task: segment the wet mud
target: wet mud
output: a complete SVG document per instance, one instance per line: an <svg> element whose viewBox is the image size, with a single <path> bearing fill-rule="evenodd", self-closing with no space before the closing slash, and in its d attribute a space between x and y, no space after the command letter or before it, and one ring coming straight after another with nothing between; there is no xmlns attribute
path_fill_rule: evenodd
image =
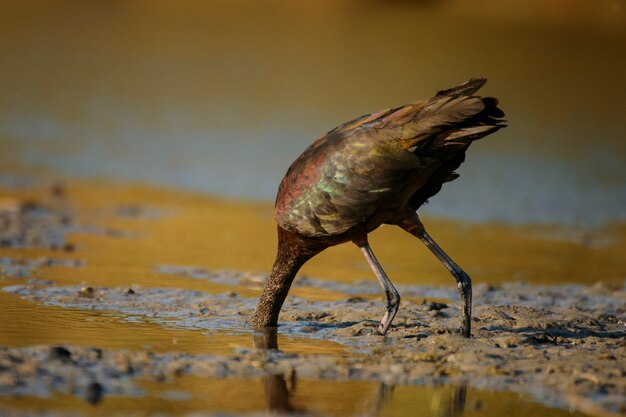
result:
<svg viewBox="0 0 626 417"><path fill-rule="evenodd" d="M75 249L73 244L66 241L65 236L68 232L75 230L74 216L65 198L65 190L63 186L57 185L49 188L43 199L25 198L18 198L7 196L0 197L0 247L17 249L32 248L43 248L71 252Z"/></svg>
<svg viewBox="0 0 626 417"><path fill-rule="evenodd" d="M286 389L287 381L303 380L376 382L388 386L441 385L478 388L527 394L546 405L598 415L626 415L626 288L625 284L565 285L534 285L522 283L482 284L475 285L471 340L459 337L460 313L456 288L398 284L404 301L387 336L376 335L376 327L384 312L383 296L375 281L338 282L299 276L281 314L278 334L303 340L332 342L343 348L333 351L294 352L281 347L276 332L257 333L247 325L266 275L251 272L229 271L164 263L152 265L152 273L174 283L165 288L136 284L123 285L65 285L41 273L47 269L82 270L91 266L83 257L82 247L71 242L77 230L118 239L136 236L122 233L113 237L106 227L78 226L62 190L51 190L43 201L25 204L19 200L2 200L0 239L3 249L0 264L4 292L39 305L84 311L111 312L130 321L142 316L169 328L235 335L249 339L247 347L236 347L226 354L206 354L175 350L127 349L69 344L8 346L0 347L0 398L69 395L95 404L110 396L139 397L145 395L142 383L171 383L188 377L205 380L264 379L270 386L267 392ZM116 216L133 220L152 210L128 204L112 211ZM201 289L175 288L176 279L196 281ZM29 256L17 256L31 249L46 249Z"/></svg>
<svg viewBox="0 0 626 417"><path fill-rule="evenodd" d="M272 336L252 332L245 324L254 306L254 299L240 297L235 293L214 295L182 290L137 288L91 288L26 285L7 287L3 289L33 301L71 308L107 310L146 315L183 328L223 329L250 334L251 348L234 351L232 356L192 355L182 352L158 353L65 346L43 346L1 350L0 355L0 393L9 394L48 395L51 390L88 397L87 387L95 383L108 395L139 395L134 378L147 378L166 381L184 374L205 378L260 377L266 375L295 374L303 378L339 380L381 381L390 384L470 384L475 387L528 393L548 404L559 407L570 407L593 413L626 413L626 289L601 286L536 286L509 284L497 288L480 286L476 290L472 338L468 340L458 336L459 314L458 303L452 298L446 303L430 301L420 303L404 302L392 329L386 337L375 334L377 318L384 311L381 301L354 297L334 302L321 302L291 297L284 309L278 332L300 337L321 338L347 346L347 355L306 355L281 352ZM413 291L427 293L435 289L415 287Z"/></svg>

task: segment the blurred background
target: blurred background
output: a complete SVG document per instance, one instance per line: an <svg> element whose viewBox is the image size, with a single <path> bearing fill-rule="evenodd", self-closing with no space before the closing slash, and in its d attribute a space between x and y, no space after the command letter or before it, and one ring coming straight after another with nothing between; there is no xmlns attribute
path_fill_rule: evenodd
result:
<svg viewBox="0 0 626 417"><path fill-rule="evenodd" d="M501 2L496 0L364 1L157 1L3 1L0 19L0 173L5 174L25 170L63 176L95 177L168 186L246 200L272 201L280 179L294 158L313 140L340 123L369 112L431 96L438 89L450 87L473 77L488 77L483 94L499 97L510 127L474 145L460 171L462 178L449 185L423 211L458 220L524 223L557 223L591 228L626 217L626 2L622 0L570 0Z"/></svg>

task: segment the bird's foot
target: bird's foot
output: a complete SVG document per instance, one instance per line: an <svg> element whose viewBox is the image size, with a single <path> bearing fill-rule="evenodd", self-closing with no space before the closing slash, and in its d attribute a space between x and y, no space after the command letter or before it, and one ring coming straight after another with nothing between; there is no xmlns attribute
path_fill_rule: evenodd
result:
<svg viewBox="0 0 626 417"><path fill-rule="evenodd" d="M471 336L471 319L468 317L463 316L462 321L462 325L461 323L460 333L463 337L468 338L472 337Z"/></svg>
<svg viewBox="0 0 626 417"><path fill-rule="evenodd" d="M389 329L395 317L399 307L400 299L399 295L394 291L392 300L388 304L387 310L380 323L377 330L380 335L385 335Z"/></svg>
<svg viewBox="0 0 626 417"><path fill-rule="evenodd" d="M377 330L378 334L382 335L383 337L387 333L391 324L391 320L389 318L389 313L386 313L379 325L378 324Z"/></svg>

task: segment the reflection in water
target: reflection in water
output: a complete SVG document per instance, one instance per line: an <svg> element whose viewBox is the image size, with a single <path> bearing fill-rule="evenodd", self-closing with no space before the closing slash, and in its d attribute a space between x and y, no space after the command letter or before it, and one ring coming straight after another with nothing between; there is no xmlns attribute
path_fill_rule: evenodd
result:
<svg viewBox="0 0 626 417"><path fill-rule="evenodd" d="M271 374L265 377L263 381L267 404L269 411L283 413L302 413L306 410L300 408L296 409L290 402L290 395L296 390L296 375L294 370L289 377L290 384L289 388L284 374ZM277 328L268 328L261 332L255 332L253 335L253 345L255 349L266 351L278 350L277 332Z"/></svg>
<svg viewBox="0 0 626 417"><path fill-rule="evenodd" d="M273 411L281 413L303 413L304 409L297 409L290 403L290 396L295 390L295 385L288 387L284 374L278 374L274 375L268 375L264 380L264 387L269 411ZM293 373L294 378L290 380L295 383L295 373Z"/></svg>
<svg viewBox="0 0 626 417"><path fill-rule="evenodd" d="M379 416L384 405L388 403L391 399L395 386L384 383L380 383L380 384L371 404L368 408L369 414L375 416Z"/></svg>
<svg viewBox="0 0 626 417"><path fill-rule="evenodd" d="M267 328L262 331L253 333L253 345L255 349L268 351L273 350L278 350L277 332L277 328Z"/></svg>
<svg viewBox="0 0 626 417"><path fill-rule="evenodd" d="M426 414L435 417L459 417L463 415L465 410L467 393L467 384L462 384L458 385L446 385L433 388L427 399L430 403ZM385 411L386 406L394 400L393 396L395 387L394 385L389 385L383 382L379 386L376 395L367 410L367 415L377 416L388 415ZM416 403L413 408L412 413L418 411L418 406Z"/></svg>
<svg viewBox="0 0 626 417"><path fill-rule="evenodd" d="M296 393L297 381L296 372L292 371L287 377L283 374L270 374L263 379L263 384L267 407L270 412L294 414L302 414L306 412L305 408L294 403L293 398ZM467 384L459 385L446 385L434 388L428 400L430 405L428 415L439 417L458 417L464 414L467 395ZM381 381L370 400L363 402L366 404L363 415L380 416L389 414L385 411L386 406L393 401L395 386ZM253 345L255 349L269 352L278 351L277 328L266 328L265 330L253 333ZM413 411L418 411L417 403Z"/></svg>
<svg viewBox="0 0 626 417"><path fill-rule="evenodd" d="M440 417L450 417L463 416L466 402L467 388L466 384L461 385L453 386L452 389L442 389L439 393L439 400L434 408L432 409L437 410L436 415Z"/></svg>

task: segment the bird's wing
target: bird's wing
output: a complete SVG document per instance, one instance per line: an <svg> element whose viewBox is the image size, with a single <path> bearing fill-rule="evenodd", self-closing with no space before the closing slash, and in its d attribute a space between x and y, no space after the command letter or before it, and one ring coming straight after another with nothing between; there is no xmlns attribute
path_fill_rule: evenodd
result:
<svg viewBox="0 0 626 417"><path fill-rule="evenodd" d="M350 136L342 132L332 132L318 140L305 151L292 165L281 183L276 203L275 218L282 228L307 236L328 236L343 233L365 220L379 209L381 203L397 193L402 184L401 178L408 172L420 166L420 159L403 149L397 142L382 141L374 136L354 132Z"/></svg>
<svg viewBox="0 0 626 417"><path fill-rule="evenodd" d="M417 188L421 180L425 181L442 162L439 157L431 154L431 150L442 145L457 145L464 149L472 138L482 137L500 126L488 124L474 122L490 103L487 99L465 95L474 93L485 81L473 80L463 85L440 92L430 100L417 102L363 116L337 127L315 142L293 163L280 186L276 204L275 217L281 227L308 236L328 236L345 232L394 202L406 197L407 187ZM499 111L494 104L483 118L489 121L492 112Z"/></svg>
<svg viewBox="0 0 626 417"><path fill-rule="evenodd" d="M353 136L366 135L376 137L381 140L398 142L405 149L411 152L421 149L430 143L429 139L434 139L441 133L455 127L461 127L463 123L475 117L485 110L485 103L481 97L437 95L428 101L421 101L363 116L352 121L344 124L333 130L329 134L337 133L347 136Z"/></svg>

